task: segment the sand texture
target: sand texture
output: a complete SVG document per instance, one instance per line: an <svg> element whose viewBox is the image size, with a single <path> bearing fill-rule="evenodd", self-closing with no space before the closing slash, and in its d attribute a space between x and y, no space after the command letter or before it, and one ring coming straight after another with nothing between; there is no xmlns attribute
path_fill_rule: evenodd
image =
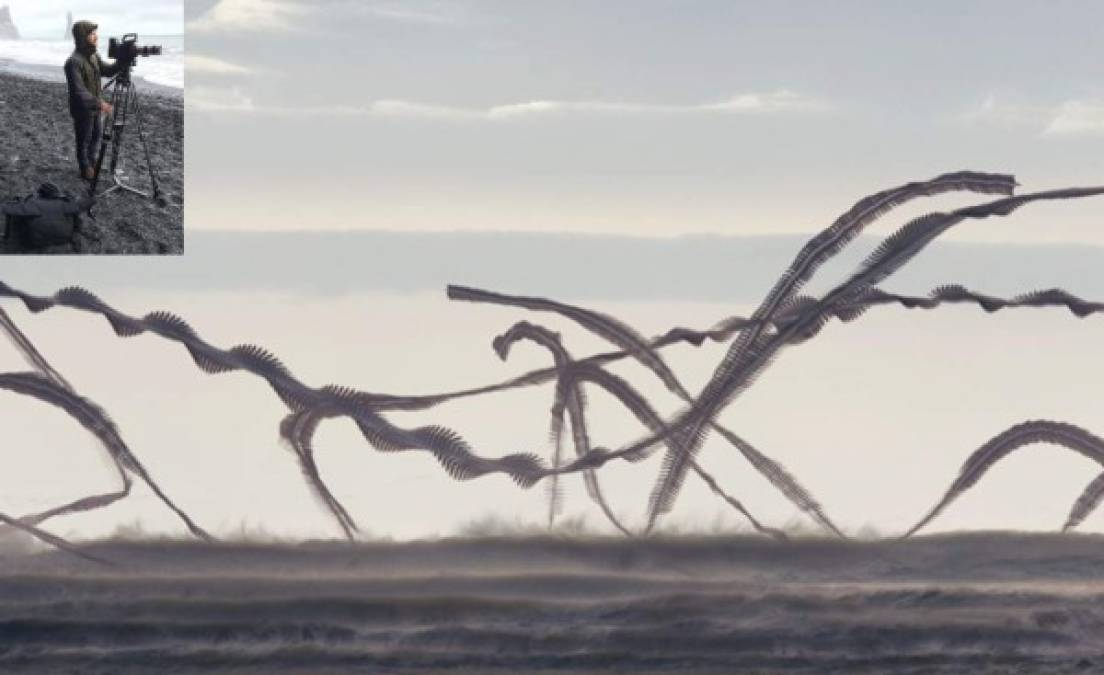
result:
<svg viewBox="0 0 1104 675"><path fill-rule="evenodd" d="M144 131L152 154L152 162L167 203L164 208L141 196L118 192L102 197L93 210L96 219L85 217L77 242L78 252L92 254L181 254L183 250L183 99L167 94L163 88L149 88L136 79ZM69 114L65 85L0 72L0 202L32 194L46 180L75 195L87 194L87 184L78 176L73 125ZM125 183L149 192L147 166L137 131L137 125L132 116L123 135L120 174ZM73 253L67 245L32 251L21 249L16 242L0 241L0 253ZM106 162L99 191L109 184Z"/></svg>
<svg viewBox="0 0 1104 675"><path fill-rule="evenodd" d="M880 542L798 540L788 544L747 537L726 537L635 540L537 538L460 540L414 543L203 544L190 542L108 542L86 545L85 551L115 562L110 568L57 552L6 555L0 576L0 671L36 673L523 673L1035 673L1102 672L1104 663L1104 537L983 533Z"/></svg>

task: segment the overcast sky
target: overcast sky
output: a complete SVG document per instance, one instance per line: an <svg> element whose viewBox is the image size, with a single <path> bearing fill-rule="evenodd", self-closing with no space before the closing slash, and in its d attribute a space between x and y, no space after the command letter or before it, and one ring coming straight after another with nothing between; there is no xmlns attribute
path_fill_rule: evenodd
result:
<svg viewBox="0 0 1104 675"><path fill-rule="evenodd" d="M1104 171L1104 81L1101 77L1104 4L1090 0L937 2L732 2L716 0L612 0L600 2L516 2L504 0L225 0L188 2L188 228L334 228L539 230L667 235L691 232L812 232L863 193L961 168L1015 173L1026 189L1101 182ZM1065 212L1059 222L1028 222L993 233L977 227L958 236L997 239L1104 242L1096 209Z"/></svg>
<svg viewBox="0 0 1104 675"><path fill-rule="evenodd" d="M199 0L186 2L186 257L182 259L27 259L5 265L1 280L43 295L75 282L137 316L160 308L180 312L214 345L254 342L270 347L308 384L338 383L380 393L423 393L482 384L549 363L546 353L530 347L503 365L490 350L490 338L522 317L551 324L577 356L609 347L570 325L541 315L445 301L445 282L488 283L497 290L545 295L610 312L649 334L747 312L801 245L802 237L721 240L715 235L812 234L867 193L962 168L1015 173L1025 190L1104 183L1104 4L1097 2L722 2L718 0L605 0L562 2L411 0ZM994 434L1027 418L1069 421L1104 435L1097 384L1104 375L1104 318L1077 319L1058 309L993 313L958 306L933 312L873 311L790 351L723 415L727 423L793 470L846 529L899 533L934 502L970 452ZM306 491L294 459L275 439L283 408L265 384L241 374L203 375L180 347L149 336L121 340L98 317L63 309L35 315L9 302L6 308L80 391L103 405L169 492L220 535L251 525L294 536L336 536L335 528ZM542 490L522 491L501 476L456 484L428 455L374 453L348 422L333 422L317 438L320 469L368 532L406 538L450 532L493 512L537 524L544 520ZM962 282L979 291L1011 294L1057 285L1101 301L1104 255L1098 246L1011 246L1018 242L1104 244L1101 198L1029 206L1004 219L969 222L948 237L1003 245L932 247L886 287L921 294L935 284ZM0 512L24 513L110 487L112 476L93 440L54 410L26 398L4 396L6 442L38 450L20 455L0 500ZM1031 447L1002 464L935 524L935 529L1015 527L1055 529L1099 465L1053 447ZM453 425L480 453L547 452L548 387L395 417L398 423ZM796 519L795 509L714 440L701 458L756 514L775 526ZM132 500L92 516L61 519L51 530L93 536L133 521L154 532L179 532L179 525L141 488ZM603 472L617 511L639 526L655 462ZM691 483L670 521L701 529L732 514L701 486ZM614 445L642 432L631 418L599 394L592 397L595 442ZM723 357L714 348L673 350L672 364L693 391ZM970 200L946 195L900 209L855 245L866 250L905 218ZM640 369L623 369L667 414L679 406ZM601 520L574 479L568 513ZM8 349L0 351L0 372L27 367ZM322 237L271 236L273 230L323 232ZM323 230L392 230L353 237ZM1082 529L1104 529L1103 508ZM838 265L822 270L830 281L847 272ZM233 235L199 230L250 230L250 236ZM690 235L676 244L647 238Z"/></svg>
<svg viewBox="0 0 1104 675"><path fill-rule="evenodd" d="M177 35L182 33L183 7L181 0L3 0L0 5L9 4L13 18L23 38L61 39L66 27L66 13L71 10L75 21L84 19L91 20L101 26L101 31L104 35L134 32L153 35Z"/></svg>

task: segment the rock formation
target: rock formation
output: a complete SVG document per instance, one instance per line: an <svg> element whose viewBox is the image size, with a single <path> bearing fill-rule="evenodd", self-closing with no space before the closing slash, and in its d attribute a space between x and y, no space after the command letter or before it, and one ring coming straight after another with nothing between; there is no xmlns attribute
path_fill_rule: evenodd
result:
<svg viewBox="0 0 1104 675"><path fill-rule="evenodd" d="M0 39L19 39L19 33L12 19L9 7L6 5L0 7Z"/></svg>
<svg viewBox="0 0 1104 675"><path fill-rule="evenodd" d="M72 39L72 33L73 19L72 12L68 10L67 14L66 27L62 39L67 40Z"/></svg>

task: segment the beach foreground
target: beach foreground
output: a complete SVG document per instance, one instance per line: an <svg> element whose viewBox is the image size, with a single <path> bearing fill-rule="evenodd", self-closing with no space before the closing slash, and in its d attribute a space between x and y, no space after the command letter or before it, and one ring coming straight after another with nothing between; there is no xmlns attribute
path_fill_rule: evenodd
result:
<svg viewBox="0 0 1104 675"><path fill-rule="evenodd" d="M0 670L26 672L197 672L272 673L756 672L763 673L1072 673L1104 670L1104 537L985 533L882 542L799 541L785 544L740 537L635 540L515 539L446 540L420 543L201 544L189 542L109 542L85 545L83 551L112 560L111 568L57 552L6 555L0 581Z"/></svg>
<svg viewBox="0 0 1104 675"><path fill-rule="evenodd" d="M117 191L100 199L94 211L96 220L85 218L77 243L80 253L109 254L178 254L183 252L183 98L171 95L166 87L149 87L138 81L144 133L149 143L154 168L167 203L163 208L147 198ZM34 193L39 185L48 181L75 195L84 195L88 185L78 176L73 126L68 110L66 87L63 83L44 81L0 71L0 196L0 202ZM138 137L136 120L131 116L124 135L120 175L126 183L148 192L150 188L145 155ZM26 253L7 241L0 244L0 253ZM109 184L107 155L99 189L103 190ZM69 253L73 250L65 246L31 253Z"/></svg>

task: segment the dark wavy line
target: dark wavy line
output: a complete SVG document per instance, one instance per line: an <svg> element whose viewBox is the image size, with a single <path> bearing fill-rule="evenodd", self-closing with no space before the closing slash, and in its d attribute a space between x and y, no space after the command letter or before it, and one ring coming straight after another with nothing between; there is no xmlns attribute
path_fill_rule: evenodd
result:
<svg viewBox="0 0 1104 675"><path fill-rule="evenodd" d="M774 334L766 334L735 361L734 343L693 405L669 425L671 432L683 435L689 452L673 461L663 483L653 493L653 519L669 510L680 487L689 459L703 442L708 430L708 422L751 385L767 369L783 348L816 333L840 305L850 303L898 270L940 235L965 220L1007 215L1022 206L1035 201L1074 199L1104 194L1104 187L1053 190L1005 198L958 209L947 213L932 213L915 219L892 235L867 258L856 272L821 298L817 305ZM644 442L654 443L660 440L652 437Z"/></svg>
<svg viewBox="0 0 1104 675"><path fill-rule="evenodd" d="M144 467L125 444L114 424L104 411L89 400L74 393L40 373L0 373L0 388L33 397L63 410L97 438L121 466L139 476L151 489L185 524L195 536L210 540L210 535L192 521L188 515L175 505L152 479Z"/></svg>
<svg viewBox="0 0 1104 675"><path fill-rule="evenodd" d="M869 225L894 208L917 198L932 196L951 191L970 191L982 193L1012 195L1016 184L1013 176L965 172L958 172L942 175L929 181L909 183L864 198L805 245L752 315L752 319L756 321L746 332L742 332L730 348L720 368L737 368L752 355L765 329L769 328L776 313L784 308L795 309L794 305L787 306L805 283L810 280L820 266L839 253Z"/></svg>
<svg viewBox="0 0 1104 675"><path fill-rule="evenodd" d="M45 389L33 391L16 391L59 406L97 436L107 450L120 476L123 485L121 490L108 493L92 495L37 513L19 518L19 522L29 526L36 526L53 517L73 513L90 511L107 506L129 495L132 485L128 469L135 471L161 500L182 519L193 534L209 539L209 535L200 528L161 491L120 437L113 423L102 409L77 395L71 384L53 367L22 332L6 312L0 307L0 326L27 360L40 372L45 381L52 383L57 390L53 395L45 394Z"/></svg>
<svg viewBox="0 0 1104 675"><path fill-rule="evenodd" d="M1085 488L1072 507L1066 522L1063 527L1063 531L1067 531L1077 526L1096 509L1104 498L1104 472L1096 476Z"/></svg>
<svg viewBox="0 0 1104 675"><path fill-rule="evenodd" d="M1018 424L1002 432L985 443L968 457L955 480L939 502L916 524L902 536L907 538L921 529L933 520L956 499L978 482L983 475L998 462L1019 448L1036 443L1047 443L1069 448L1104 465L1104 440L1084 429L1071 424L1046 420L1034 420ZM1087 504L1082 504L1082 519L1092 508ZM1076 504L1071 519L1079 512ZM1067 528L1072 527L1067 520Z"/></svg>
<svg viewBox="0 0 1104 675"><path fill-rule="evenodd" d="M1102 304L1089 302L1055 288L1004 299L976 294L957 286L940 287L924 298L889 294L875 288L949 228L967 219L1003 216L1033 200L1077 198L1104 194L1104 188L1076 188L1009 197L944 213L932 213L913 220L887 238L852 275L819 300L794 295L822 263L840 250L861 228L898 203L946 189L965 189L983 192L1011 192L1012 177L962 172L869 196L805 246L751 319L731 318L706 331L677 328L650 342L614 317L551 300L509 296L450 285L450 298L510 305L559 313L622 349L572 363L592 365L629 356L639 361L690 405L648 437L614 452L588 448L569 465L546 467L536 455L520 453L492 459L475 455L460 434L436 425L406 429L395 426L381 414L387 410L427 408L449 399L549 381L557 376L558 368L534 371L504 383L444 394L408 397L373 394L337 386L313 388L301 383L275 355L251 343L222 350L204 341L184 319L167 312L155 312L138 319L119 312L82 288L66 288L49 297L32 296L0 282L0 296L17 297L34 313L62 305L103 315L118 335L125 337L150 332L182 344L200 369L212 374L242 370L264 379L290 410L285 437L296 451L308 482L347 532L356 526L319 477L310 441L320 420L343 415L354 420L367 441L380 451L420 450L431 453L451 477L462 481L490 473L505 473L525 488L544 478L594 468L613 458L632 458L663 442L671 448L652 493L648 528L673 505L686 473L719 412L755 381L784 347L812 338L830 319L852 320L879 303L929 309L944 303L969 302L990 312L1009 307L1065 306L1078 317L1100 312ZM742 332L732 343L701 394L694 400L657 352L660 347L677 342L725 341ZM77 409L84 399L59 403L66 391L32 356L34 365L48 374L40 379L56 389L42 400ZM153 486L135 458L131 467ZM763 472L769 460L762 455L754 467ZM9 331L17 345L27 352L18 335ZM790 499L801 497L790 489Z"/></svg>
<svg viewBox="0 0 1104 675"><path fill-rule="evenodd" d="M387 398L333 387L312 388L299 381L274 355L256 345L240 345L227 350L220 349L204 341L186 321L168 312L154 312L142 318L131 317L115 309L84 289L68 288L48 297L30 295L0 281L0 296L19 298L32 313L62 305L99 314L105 317L118 335L128 337L149 332L180 343L186 348L198 367L209 373L246 371L264 379L292 411L311 409L326 410L328 416L340 415L353 418L365 436L375 447L388 450L423 450L431 453L453 478L464 480L492 473L505 473L520 485L526 487L551 474L534 454L517 454L491 459L475 455L465 441L455 431L437 426L403 429L390 423L376 411L386 408Z"/></svg>
<svg viewBox="0 0 1104 675"><path fill-rule="evenodd" d="M562 342L559 335L543 327L524 321L520 321L493 340L493 346L500 359L506 361L514 344L521 340L528 340L546 349L552 354L558 373L555 399L552 408L552 440L554 447L559 448L565 410L570 421L576 456L583 459L592 453L585 412L586 400L579 382L571 376L574 361ZM591 467L581 470L588 496L596 503L609 521L626 536L632 536L631 531L617 518L604 495L595 470ZM552 495L556 494L558 474L552 476ZM562 465L557 455L552 464L553 471ZM554 501L550 506L550 523L554 513Z"/></svg>

